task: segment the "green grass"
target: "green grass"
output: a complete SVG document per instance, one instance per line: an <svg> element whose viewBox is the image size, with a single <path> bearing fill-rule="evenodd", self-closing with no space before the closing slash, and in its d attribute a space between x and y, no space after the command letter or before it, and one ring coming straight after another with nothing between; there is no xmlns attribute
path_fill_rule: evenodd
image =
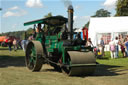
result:
<svg viewBox="0 0 128 85"><path fill-rule="evenodd" d="M111 65L124 66L122 67L128 68L128 58L120 58L116 59L111 59L105 60L97 59L97 62L101 63L99 64Z"/></svg>
<svg viewBox="0 0 128 85"><path fill-rule="evenodd" d="M110 52L105 52L106 56L103 57L103 59L97 59L97 62L101 63L99 65L98 64L95 72L92 76L78 77L70 77L61 73L54 71L52 67L48 65L43 65L43 67L41 71L39 72L32 72L27 69L25 65L24 58L25 55L23 51L22 50L14 51L9 52L8 48L6 46L5 48L1 47L0 48L0 85L127 85L128 83L128 58L111 59L109 53Z"/></svg>
<svg viewBox="0 0 128 85"><path fill-rule="evenodd" d="M120 67L127 68L128 70L128 58L123 58L121 52L119 52L119 58L113 59L111 59L110 54L111 53L107 51L106 53L105 51L105 57L104 55L102 59L97 59L97 62L101 63L99 64L111 65L122 66Z"/></svg>

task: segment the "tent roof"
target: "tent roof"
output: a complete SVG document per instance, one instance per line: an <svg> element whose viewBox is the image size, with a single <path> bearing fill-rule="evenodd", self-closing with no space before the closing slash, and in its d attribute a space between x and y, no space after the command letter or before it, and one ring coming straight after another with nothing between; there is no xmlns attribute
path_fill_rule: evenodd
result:
<svg viewBox="0 0 128 85"><path fill-rule="evenodd" d="M92 18L90 19L89 32L88 31L89 35L89 38L91 38L93 44L96 45L97 41L97 37L96 39L98 33L111 33L112 35L112 37L114 37L113 34L119 32L128 32L128 17L99 17L95 18Z"/></svg>
<svg viewBox="0 0 128 85"><path fill-rule="evenodd" d="M128 31L128 17L100 17L102 18L99 17L97 18L91 18L90 21L89 30L93 30L98 33L104 33L119 32L123 32Z"/></svg>

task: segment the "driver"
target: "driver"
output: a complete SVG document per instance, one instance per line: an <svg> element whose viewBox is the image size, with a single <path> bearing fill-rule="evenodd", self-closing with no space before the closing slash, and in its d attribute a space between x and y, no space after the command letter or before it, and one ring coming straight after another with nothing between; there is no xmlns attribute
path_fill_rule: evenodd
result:
<svg viewBox="0 0 128 85"><path fill-rule="evenodd" d="M43 32L41 28L41 23L39 23L37 28L36 29L36 38L35 39L40 41L41 42L42 42L43 36Z"/></svg>

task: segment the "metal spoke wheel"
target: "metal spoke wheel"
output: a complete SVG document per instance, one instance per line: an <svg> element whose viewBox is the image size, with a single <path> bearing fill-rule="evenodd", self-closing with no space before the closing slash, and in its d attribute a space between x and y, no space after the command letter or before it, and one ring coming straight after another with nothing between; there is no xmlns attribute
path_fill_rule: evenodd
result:
<svg viewBox="0 0 128 85"><path fill-rule="evenodd" d="M43 63L44 63L44 57L43 59L44 55L45 57L42 45L39 41L32 41L28 43L26 50L25 62L28 69L34 71L40 71L41 68Z"/></svg>

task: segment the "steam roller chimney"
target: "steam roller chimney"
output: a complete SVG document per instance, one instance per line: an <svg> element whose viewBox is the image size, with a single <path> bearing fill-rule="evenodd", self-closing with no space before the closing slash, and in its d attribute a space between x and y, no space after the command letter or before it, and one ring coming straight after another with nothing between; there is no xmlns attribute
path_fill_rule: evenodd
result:
<svg viewBox="0 0 128 85"><path fill-rule="evenodd" d="M70 40L74 39L73 38L73 10L74 12L73 7L72 5L69 5L68 10L68 31L70 34Z"/></svg>

